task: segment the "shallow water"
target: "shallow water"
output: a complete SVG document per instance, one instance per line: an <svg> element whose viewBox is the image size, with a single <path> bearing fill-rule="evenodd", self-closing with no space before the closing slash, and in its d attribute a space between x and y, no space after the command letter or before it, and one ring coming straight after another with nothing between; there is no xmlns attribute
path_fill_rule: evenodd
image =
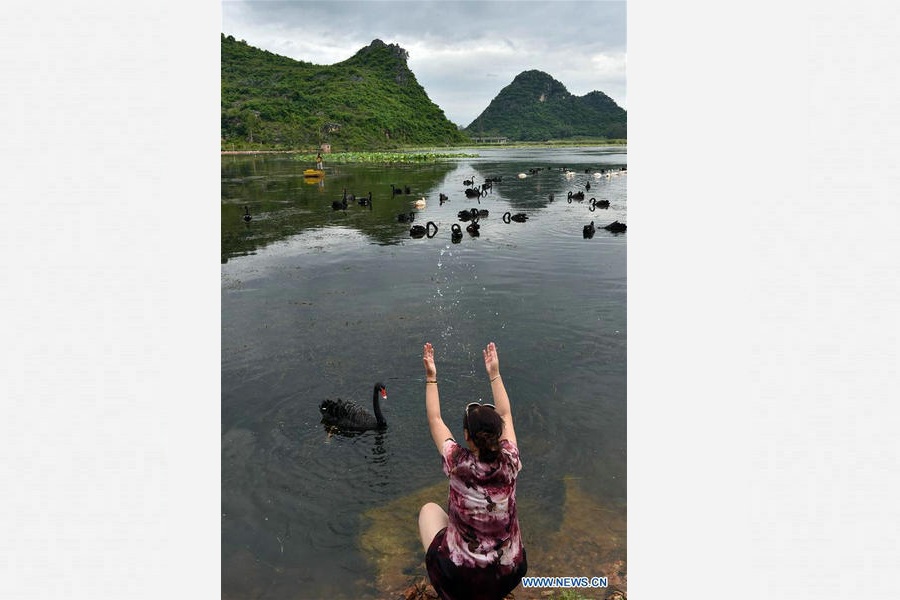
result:
<svg viewBox="0 0 900 600"><path fill-rule="evenodd" d="M422 343L434 343L444 420L459 438L464 404L491 398L480 351L489 340L497 342L503 376L510 395L524 467L518 485L519 502L547 507L550 524L563 520L564 476L576 477L586 494L624 515L626 480L626 235L599 230L591 240L582 238L582 228L593 219L598 227L616 220L626 222L626 175L602 179L584 171L624 167L627 159L622 148L478 149L479 157L422 165L328 165L325 180L308 184L300 174L309 166L288 156L222 157L222 582L224 598L378 597L374 566L358 541L368 525L364 513L441 481L440 460L425 424ZM352 399L370 408L374 381L385 382L389 398L382 404L389 428L350 437L328 436L319 420L318 404L326 397ZM450 228L459 211L473 206L489 210L476 239L464 232L461 243L451 243ZM435 238L412 239L397 213L416 211L416 225L432 221L439 227ZM463 180L473 178L480 183L487 177L503 177L481 201L463 196ZM373 191L372 209L352 203L346 212L330 209L344 189L361 196ZM586 198L609 199L611 208L588 211L588 202L566 202L566 192L582 190L591 181ZM503 223L501 216L506 210L530 215L526 223ZM391 184L411 187L411 194L391 195ZM538 545L541 538L522 521L523 532ZM533 564L531 575L554 575ZM411 202L423 196L428 204L417 210ZM242 222L244 206L250 207L252 222ZM450 201L440 206L437 193L449 194ZM568 178L559 167L574 169Z"/></svg>

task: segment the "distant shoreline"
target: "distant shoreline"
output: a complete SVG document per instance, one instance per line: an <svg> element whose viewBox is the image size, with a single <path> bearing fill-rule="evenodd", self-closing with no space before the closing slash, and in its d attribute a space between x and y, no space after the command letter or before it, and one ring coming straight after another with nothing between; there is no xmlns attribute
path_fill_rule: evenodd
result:
<svg viewBox="0 0 900 600"><path fill-rule="evenodd" d="M490 144L491 143L441 147L416 147L388 150L361 151L365 152L392 152L396 153L415 152L426 150L459 150L483 148L544 147L621 146L627 146L627 140L596 141L588 140L552 140L541 142L528 142L524 141ZM258 150L221 150L221 155L285 154L315 154L317 150L282 150L260 149ZM344 151L335 151L335 155Z"/></svg>

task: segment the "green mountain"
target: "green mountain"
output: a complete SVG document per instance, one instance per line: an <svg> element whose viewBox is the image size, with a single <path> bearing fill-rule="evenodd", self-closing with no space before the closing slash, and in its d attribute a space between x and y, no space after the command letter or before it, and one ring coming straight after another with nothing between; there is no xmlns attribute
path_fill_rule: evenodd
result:
<svg viewBox="0 0 900 600"><path fill-rule="evenodd" d="M328 142L335 151L387 149L410 145L450 145L464 142L468 139L428 97L407 65L408 53L396 44L387 44L377 39L345 61L325 66L295 60L252 47L222 33L221 40L221 131L223 148L276 148L309 149Z"/></svg>
<svg viewBox="0 0 900 600"><path fill-rule="evenodd" d="M521 73L493 99L489 105L464 131L472 136L502 136L514 141L538 141L579 137L622 139L627 138L627 113L610 98L601 92L593 91L583 96L575 96L568 92L564 85L546 73L536 70L530 70Z"/></svg>

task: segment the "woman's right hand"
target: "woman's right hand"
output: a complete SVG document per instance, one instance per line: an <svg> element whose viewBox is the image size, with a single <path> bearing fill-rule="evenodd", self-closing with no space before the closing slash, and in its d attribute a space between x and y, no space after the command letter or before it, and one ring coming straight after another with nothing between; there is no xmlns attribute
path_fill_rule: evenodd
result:
<svg viewBox="0 0 900 600"><path fill-rule="evenodd" d="M436 378L436 368L434 360L434 352L431 343L425 343L423 350L423 362L426 374L426 379L435 380Z"/></svg>
<svg viewBox="0 0 900 600"><path fill-rule="evenodd" d="M497 350L494 342L490 342L483 351L486 372L489 378L492 379L499 375L499 360Z"/></svg>

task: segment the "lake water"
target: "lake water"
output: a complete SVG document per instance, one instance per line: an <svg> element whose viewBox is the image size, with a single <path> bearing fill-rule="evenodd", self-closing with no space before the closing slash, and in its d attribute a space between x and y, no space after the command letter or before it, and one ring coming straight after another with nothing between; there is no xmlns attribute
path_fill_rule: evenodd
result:
<svg viewBox="0 0 900 600"><path fill-rule="evenodd" d="M570 511L604 511L624 521L626 509L626 236L599 228L616 220L626 223L626 175L596 178L594 172L626 166L625 148L466 149L481 156L417 165L328 164L322 182L305 182L301 171L312 166L286 155L222 156L222 399L222 598L381 598L388 593L380 582L378 555L409 555L404 577L416 576L423 554L414 535L401 534L403 548L367 548L359 539L374 526L367 513L446 481L425 420L422 345L434 343L444 420L460 440L465 403L492 399L480 351L490 340L497 343L503 376L512 404L523 467L518 484L521 526L529 556L529 575L605 575L601 572L554 572L536 559L562 551L548 547ZM326 398L353 399L370 409L374 382L384 382L389 397L382 403L388 429L354 436L329 436L320 422L319 403ZM464 231L461 243L451 243L451 224L458 223L457 212L473 207L489 210L476 239ZM411 239L408 225L397 221L398 212L417 212L415 225L433 221L439 228L434 238ZM481 201L465 197L463 180L503 177ZM330 208L344 188L360 197L372 191L372 208L352 203L345 212ZM586 199L609 200L609 208L589 211L589 201L567 203L567 192L583 190L591 183ZM576 481L582 501L597 506L568 508L566 481ZM397 518L415 531L416 509L411 507ZM526 223L504 223L505 211L527 213ZM613 552L624 560L624 531L620 531ZM598 228L592 239L583 238L583 226L593 220ZM410 187L411 194L392 195L391 184ZM423 196L427 206L416 209L411 202ZM249 207L253 221L243 222L244 205ZM446 491L432 500L446 506ZM451 198L440 206L439 192Z"/></svg>

